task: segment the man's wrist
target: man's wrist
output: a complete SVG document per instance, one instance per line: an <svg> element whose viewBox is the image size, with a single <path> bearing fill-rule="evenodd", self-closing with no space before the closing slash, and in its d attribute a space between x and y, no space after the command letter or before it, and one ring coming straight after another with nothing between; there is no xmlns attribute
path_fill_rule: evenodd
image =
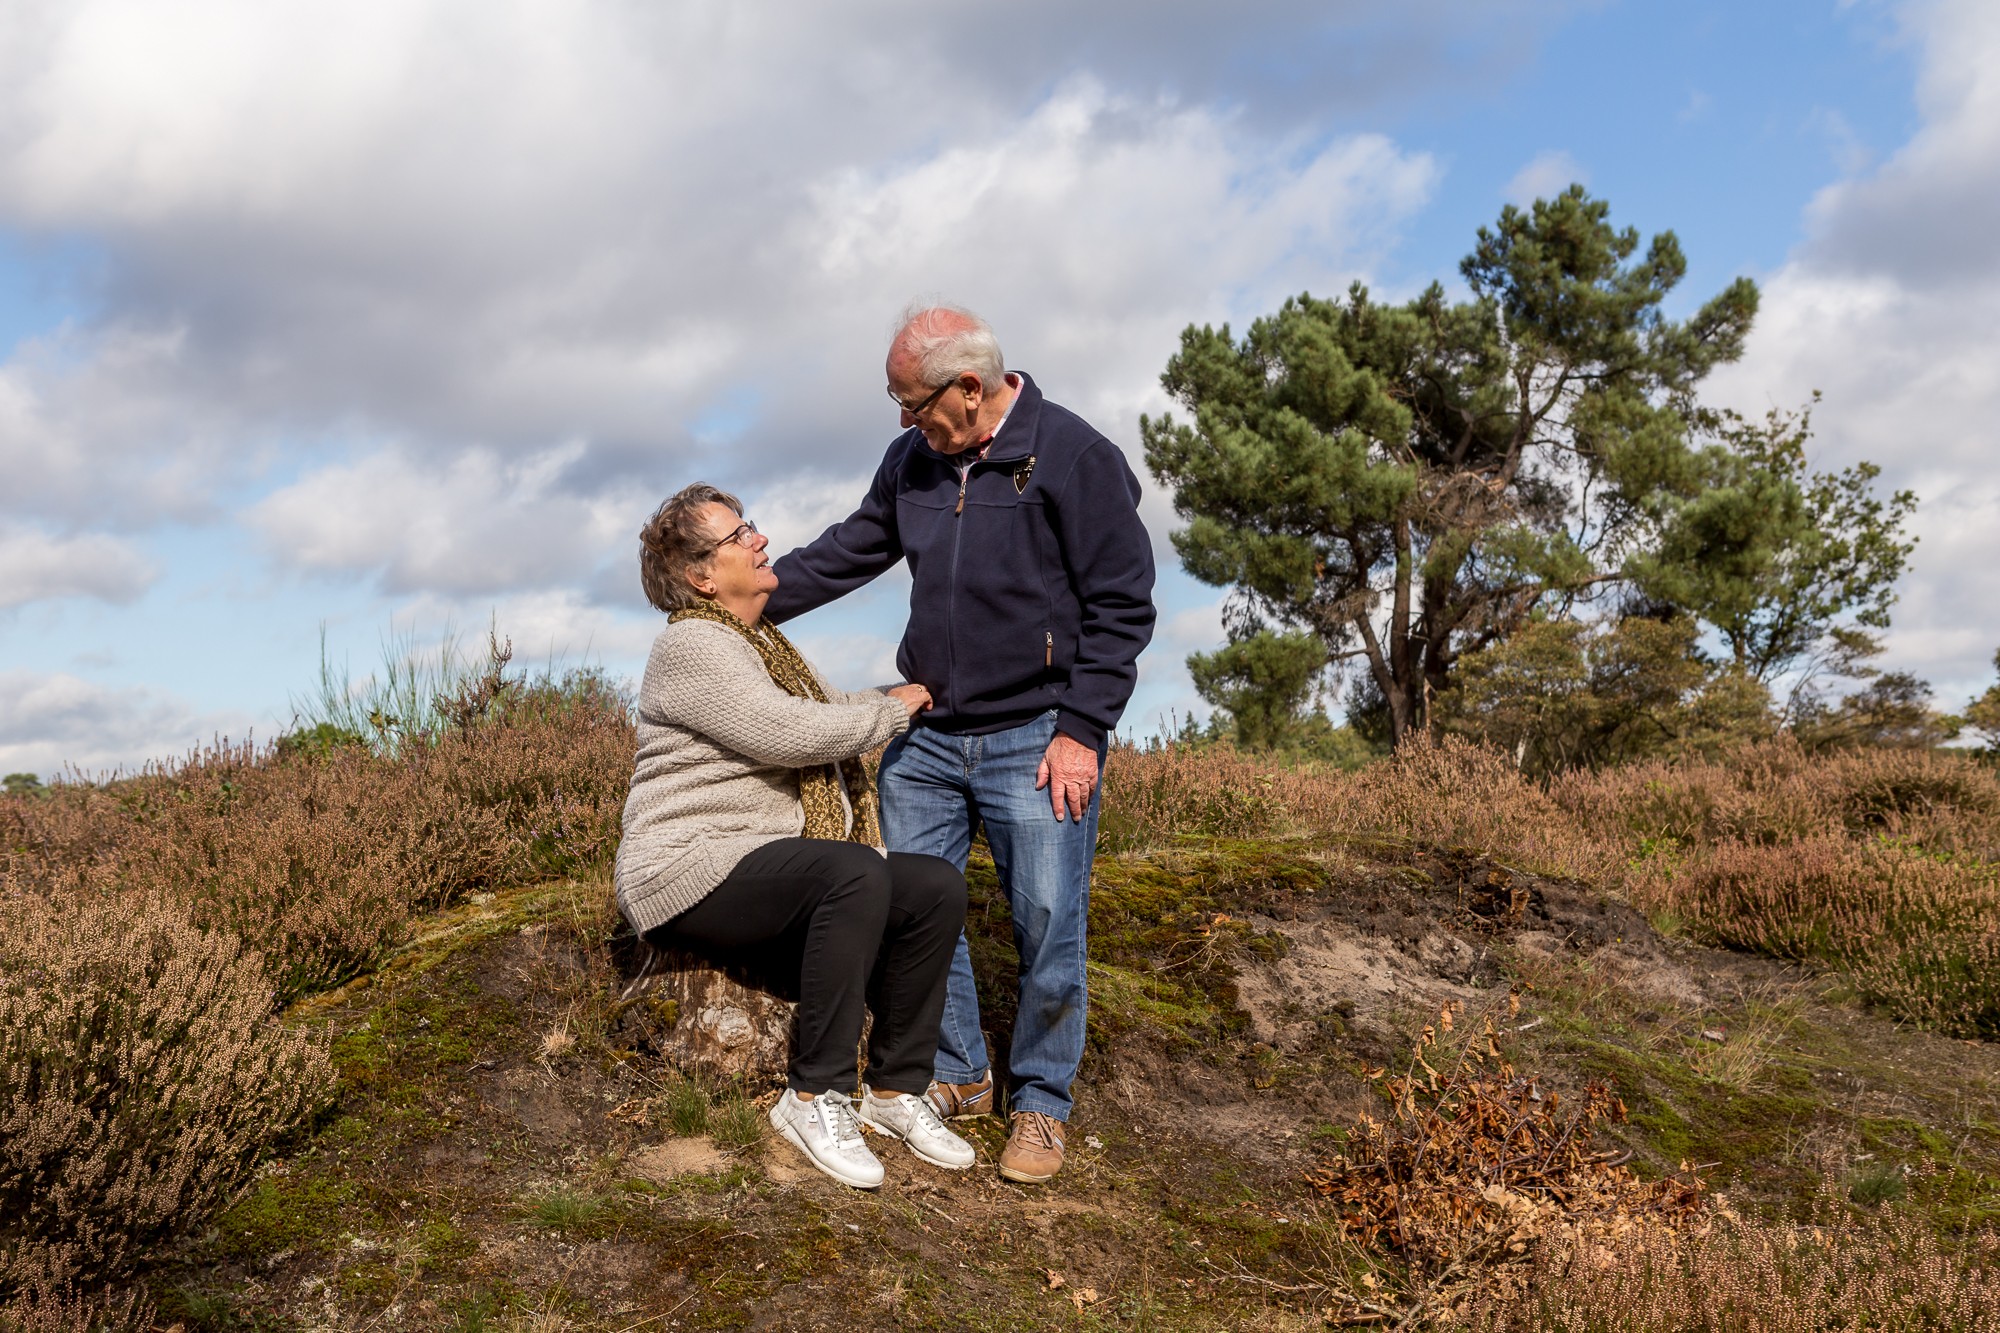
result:
<svg viewBox="0 0 2000 1333"><path fill-rule="evenodd" d="M1066 711L1058 714L1055 726L1057 734L1076 741L1101 756L1105 750L1107 737L1103 729Z"/></svg>

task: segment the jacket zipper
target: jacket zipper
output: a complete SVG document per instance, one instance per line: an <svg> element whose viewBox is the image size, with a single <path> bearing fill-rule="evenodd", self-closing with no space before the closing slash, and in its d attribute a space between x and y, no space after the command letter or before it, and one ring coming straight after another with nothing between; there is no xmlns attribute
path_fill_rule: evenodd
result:
<svg viewBox="0 0 2000 1333"><path fill-rule="evenodd" d="M1052 630L1045 630L1045 669L1052 668L1053 646L1053 639Z"/></svg>
<svg viewBox="0 0 2000 1333"><path fill-rule="evenodd" d="M955 608L958 583L957 572L959 561L962 525L955 520L962 515L970 471L969 465L961 476L952 529L952 547L950 572L948 584L946 638L949 677L944 686L944 712L951 712L951 695L958 676L955 659Z"/></svg>

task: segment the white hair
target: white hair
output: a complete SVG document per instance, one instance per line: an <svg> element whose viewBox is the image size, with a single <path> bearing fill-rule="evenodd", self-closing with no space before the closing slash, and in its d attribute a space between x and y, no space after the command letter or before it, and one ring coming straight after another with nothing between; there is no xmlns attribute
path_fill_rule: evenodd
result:
<svg viewBox="0 0 2000 1333"><path fill-rule="evenodd" d="M894 343L915 359L919 382L934 388L968 373L977 375L986 393L996 393L1005 382L1005 362L996 336L985 320L967 309L949 304L914 303L904 311Z"/></svg>

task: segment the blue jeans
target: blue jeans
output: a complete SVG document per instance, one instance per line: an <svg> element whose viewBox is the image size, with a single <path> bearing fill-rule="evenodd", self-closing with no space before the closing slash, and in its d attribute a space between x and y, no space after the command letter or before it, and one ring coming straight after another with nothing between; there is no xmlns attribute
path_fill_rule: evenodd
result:
<svg viewBox="0 0 2000 1333"><path fill-rule="evenodd" d="M945 735L918 726L891 742L880 765L879 785L884 836L890 850L938 856L964 870L974 829L983 824L1012 917L1019 958L1019 1002L1008 1063L1011 1072L1009 1111L1039 1111L1066 1122L1073 1102L1069 1091L1086 1043L1086 915L1098 817L1097 791L1081 821L1054 818L1048 791L1035 789L1036 772L1055 731L1053 711L1017 728L985 735ZM935 1067L938 1081L975 1082L989 1067L967 943L961 933L950 968Z"/></svg>

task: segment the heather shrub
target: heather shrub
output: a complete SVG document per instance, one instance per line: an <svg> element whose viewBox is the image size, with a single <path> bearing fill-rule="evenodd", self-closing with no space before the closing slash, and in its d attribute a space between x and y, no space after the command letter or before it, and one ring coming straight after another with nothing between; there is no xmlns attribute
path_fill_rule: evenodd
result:
<svg viewBox="0 0 2000 1333"><path fill-rule="evenodd" d="M1288 810L1278 791L1280 783L1296 788L1300 779L1277 763L1248 756L1225 742L1196 745L1183 743L1144 748L1119 745L1109 754L1104 772L1099 835L1099 849L1112 854L1168 844L1178 835L1252 836L1277 830L1287 822Z"/></svg>
<svg viewBox="0 0 2000 1333"><path fill-rule="evenodd" d="M1382 837L1415 843L1468 847L1547 873L1578 877L1614 874L1622 858L1581 833L1575 820L1499 752L1449 735L1432 744L1414 743L1357 771L1246 754L1225 743L1173 743L1144 750L1120 747L1107 764L1099 845L1109 853L1168 843L1177 835L1251 836L1290 831Z"/></svg>
<svg viewBox="0 0 2000 1333"><path fill-rule="evenodd" d="M493 700L460 700L455 723L417 761L418 769L454 789L472 808L499 812L509 832L509 859L503 873L515 877L559 875L608 860L615 851L632 767L635 739L625 698L597 673L577 672L563 678L518 685Z"/></svg>
<svg viewBox="0 0 2000 1333"><path fill-rule="evenodd" d="M135 826L127 837L124 883L158 890L184 905L198 925L232 931L264 955L281 1001L336 983L371 966L397 939L436 859L425 856L428 825L456 842L479 830L454 827L437 795L410 784L405 773L361 750L350 750L311 764L273 763L247 747L222 747L202 753L135 796Z"/></svg>
<svg viewBox="0 0 2000 1333"><path fill-rule="evenodd" d="M1637 845L1713 843L1721 840L1780 845L1820 834L1839 824L1838 806L1824 778L1824 766L1790 741L1782 740L1742 748L1726 762L1699 759L1655 760L1598 772L1566 774L1552 781L1548 792L1555 803L1578 820L1588 834L1608 842Z"/></svg>
<svg viewBox="0 0 2000 1333"><path fill-rule="evenodd" d="M1597 838L1636 846L1736 842L1783 845L1842 831L1857 835L1887 834L1942 851L1969 851L1990 857L2000 850L2000 775L1965 756L1931 751L1855 750L1813 755L1788 738L1744 748L1725 762L1696 759L1646 762L1600 772L1567 774L1551 782L1550 797Z"/></svg>
<svg viewBox="0 0 2000 1333"><path fill-rule="evenodd" d="M106 1288L80 1294L70 1283L47 1284L30 1277L11 1295L0 1295L0 1333L102 1333L106 1330L138 1330L153 1327L154 1302L139 1288Z"/></svg>
<svg viewBox="0 0 2000 1333"><path fill-rule="evenodd" d="M1558 776L1545 787L1520 775L1508 755L1449 736L1430 744L1418 742L1355 773L1244 755L1225 744L1179 744L1116 752L1107 771L1101 845L1113 852L1169 843L1178 834L1217 836L1304 832L1469 848L1534 871L1592 882L1661 917L1669 914L1712 943L1840 968L1864 997L1924 1026L1964 1035L2000 1034L2000 867L2000 773L1959 755L1915 751L1810 753L1786 738L1743 747L1725 760L1691 758Z"/></svg>
<svg viewBox="0 0 2000 1333"><path fill-rule="evenodd" d="M2000 917L1989 915L1985 927L1934 934L1914 934L1896 941L1893 947L1876 950L1856 950L1845 966L1860 992L1918 1025L1953 1035L1991 1039L2000 1036L2000 924ZM1984 898L1991 910L1995 894Z"/></svg>
<svg viewBox="0 0 2000 1333"><path fill-rule="evenodd" d="M1880 749L1837 752L1824 767L1825 778L1836 793L1842 824L1856 834L1878 832L1940 851L1969 852L1987 859L2000 858L2000 774L1965 755L1923 750Z"/></svg>
<svg viewBox="0 0 2000 1333"><path fill-rule="evenodd" d="M1732 842L1689 860L1671 872L1635 876L1633 897L1646 910L1672 911L1713 943L1843 967L1864 996L1926 1026L1965 1036L2000 1034L2000 881L1994 866L1967 858L1946 858L1895 844L1832 835L1778 847Z"/></svg>
<svg viewBox="0 0 2000 1333"><path fill-rule="evenodd" d="M272 1018L272 989L257 959L227 934L200 930L180 906L152 894L87 894L56 901L28 895L0 901L0 1303L0 1320L22 1328L62 1328L135 1319L143 1312L119 1286L151 1245L217 1211L271 1145L312 1115L330 1093L333 1077L324 1037L283 1026Z"/></svg>
<svg viewBox="0 0 2000 1333"><path fill-rule="evenodd" d="M1920 1222L1894 1213L1854 1218L1829 1200L1822 1203L1820 1225L1799 1228L1726 1221L1704 1234L1679 1234L1655 1227L1633 1228L1611 1239L1585 1238L1538 1252L1528 1270L1525 1297L1492 1304L1465 1323L1490 1333L1818 1333L1825 1329L1898 1333L2000 1327L2000 1246L1990 1234L1948 1241Z"/></svg>
<svg viewBox="0 0 2000 1333"><path fill-rule="evenodd" d="M199 926L229 929L264 956L282 1002L336 984L371 967L402 939L409 918L479 889L566 873L607 860L615 847L634 743L623 699L588 673L523 685L488 674L440 705L447 722L436 736L407 738L391 757L350 741L266 747L219 745L104 786L60 785L44 797L0 797L0 888L43 893L109 885L160 892L183 904Z"/></svg>
<svg viewBox="0 0 2000 1333"><path fill-rule="evenodd" d="M60 887L79 888L108 884L115 873L122 848L132 826L130 810L110 793L89 785L62 783L31 799L16 795L0 796L0 899L27 891L43 892Z"/></svg>
<svg viewBox="0 0 2000 1333"><path fill-rule="evenodd" d="M1385 834L1424 843L1470 847L1545 873L1575 877L1609 875L1616 865L1539 786L1521 775L1507 755L1449 735L1431 744L1410 744L1392 758L1360 770L1316 814L1334 829Z"/></svg>

